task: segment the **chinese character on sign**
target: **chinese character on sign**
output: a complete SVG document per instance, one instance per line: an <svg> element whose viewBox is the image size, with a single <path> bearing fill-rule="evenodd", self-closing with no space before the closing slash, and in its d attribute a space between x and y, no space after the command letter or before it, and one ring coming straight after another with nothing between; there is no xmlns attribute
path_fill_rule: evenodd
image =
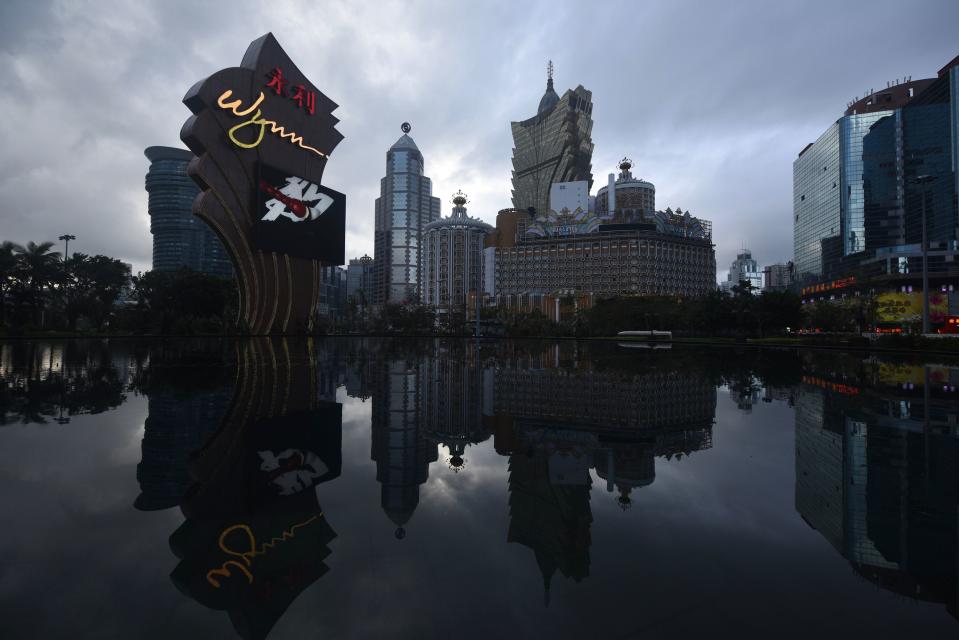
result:
<svg viewBox="0 0 959 640"><path fill-rule="evenodd" d="M276 66L272 71L269 82L265 85L269 88L273 88L277 95L284 95L284 87L287 82L283 77L282 71Z"/></svg>
<svg viewBox="0 0 959 640"><path fill-rule="evenodd" d="M304 85L301 84L296 87L292 98L300 108L305 108L311 116L313 115L315 110L315 102L316 96L314 91L307 91Z"/></svg>

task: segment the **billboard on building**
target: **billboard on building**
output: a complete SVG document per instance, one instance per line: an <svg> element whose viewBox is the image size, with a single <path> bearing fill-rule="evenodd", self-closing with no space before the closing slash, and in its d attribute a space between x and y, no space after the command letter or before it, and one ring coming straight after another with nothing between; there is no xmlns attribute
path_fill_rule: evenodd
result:
<svg viewBox="0 0 959 640"><path fill-rule="evenodd" d="M921 292L904 293L900 292L886 292L878 295L876 317L879 323L900 323L921 322L923 303ZM936 293L929 293L929 314L931 323L942 322L948 312L948 300L946 294Z"/></svg>

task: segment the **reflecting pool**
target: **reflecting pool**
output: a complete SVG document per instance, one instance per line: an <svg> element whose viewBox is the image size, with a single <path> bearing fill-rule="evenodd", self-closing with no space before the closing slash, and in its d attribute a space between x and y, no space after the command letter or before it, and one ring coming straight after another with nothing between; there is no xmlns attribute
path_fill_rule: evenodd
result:
<svg viewBox="0 0 959 640"><path fill-rule="evenodd" d="M959 362L826 351L680 347L651 349L612 342L574 342L351 339L291 340L0 341L0 546L0 604L4 638L74 637L163 638L611 637L680 638L703 634L743 637L958 637L959 626Z"/></svg>

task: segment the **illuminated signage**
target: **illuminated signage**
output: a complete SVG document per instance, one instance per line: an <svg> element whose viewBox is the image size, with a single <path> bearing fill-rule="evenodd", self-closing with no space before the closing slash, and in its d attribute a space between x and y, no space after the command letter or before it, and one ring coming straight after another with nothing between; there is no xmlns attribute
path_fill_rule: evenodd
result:
<svg viewBox="0 0 959 640"><path fill-rule="evenodd" d="M305 77L270 33L251 43L238 67L224 68L192 86L183 101L193 114L182 127L181 139L197 157L187 171L202 189L193 209L218 235L233 263L239 297L239 324L252 334L299 333L310 331L316 319L324 267L345 263L345 196L323 185L323 173L331 154L344 137L336 130L335 103Z"/></svg>
<svg viewBox="0 0 959 640"><path fill-rule="evenodd" d="M239 570L246 578L249 585L255 581L251 568L254 559L265 554L278 545L295 538L297 530L310 524L322 516L322 511L282 531L279 536L273 536L269 541L258 544L255 535L249 525L242 523L233 525L223 530L218 538L218 547L227 556L231 558L223 562L219 567L209 570L206 574L206 580L214 588L220 589L221 585L220 579L232 577L231 566ZM239 538L243 546L234 549L232 538ZM234 532L240 532L239 536L233 536Z"/></svg>
<svg viewBox="0 0 959 640"><path fill-rule="evenodd" d="M300 257L322 259L339 251L341 237L345 230L345 195L262 163L258 166L255 246L263 251L274 251Z"/></svg>
<svg viewBox="0 0 959 640"><path fill-rule="evenodd" d="M878 295L876 315L878 322L896 323L921 322L922 314L922 294L918 292L909 293L895 292L887 292ZM948 311L948 299L946 295L935 293L929 293L929 310L930 320L934 323L941 323L946 316Z"/></svg>
<svg viewBox="0 0 959 640"><path fill-rule="evenodd" d="M304 84L300 83L291 88L287 87L290 81L284 78L282 70L278 67L274 67L269 74L269 80L266 84L267 87L273 89L275 94L288 97L293 101L297 103L297 106L306 110L311 115L315 114L316 95L316 91L308 90Z"/></svg>
<svg viewBox="0 0 959 640"><path fill-rule="evenodd" d="M836 383L825 379L814 376L805 375L801 377L802 382L845 395L859 395L861 390L857 387L840 383Z"/></svg>
<svg viewBox="0 0 959 640"><path fill-rule="evenodd" d="M599 217L577 208L574 213L564 209L561 213L551 211L537 217L527 225L526 234L527 238L547 238L553 236L571 236L595 232L599 226Z"/></svg>
<svg viewBox="0 0 959 640"><path fill-rule="evenodd" d="M262 117L262 111L258 108L265 98L262 91L250 107L241 110L242 100L236 100L227 102L233 93L232 89L228 89L219 96L217 103L221 108L231 111L235 116L245 117L255 110L251 118L232 127L228 131L228 137L236 146L246 149L256 148L262 142L266 128L270 126L270 132L302 148L325 158L330 156L314 147L304 144L302 136L293 131L288 131L275 121ZM259 127L254 140L247 142L237 137L237 132L248 126Z"/></svg>
<svg viewBox="0 0 959 640"><path fill-rule="evenodd" d="M855 284L857 279L853 276L851 276L846 278L802 288L802 295L818 293L830 291L847 287Z"/></svg>

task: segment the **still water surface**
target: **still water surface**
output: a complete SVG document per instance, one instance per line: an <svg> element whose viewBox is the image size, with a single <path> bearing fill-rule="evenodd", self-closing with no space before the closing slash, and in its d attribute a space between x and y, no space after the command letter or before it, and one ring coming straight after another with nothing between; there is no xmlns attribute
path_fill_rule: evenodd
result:
<svg viewBox="0 0 959 640"><path fill-rule="evenodd" d="M263 339L243 341L0 342L0 548L0 613L4 638L74 637L133 638L644 637L955 637L959 634L959 373L956 363L810 351L683 348L648 350L610 343L493 342L340 339L309 342Z"/></svg>

